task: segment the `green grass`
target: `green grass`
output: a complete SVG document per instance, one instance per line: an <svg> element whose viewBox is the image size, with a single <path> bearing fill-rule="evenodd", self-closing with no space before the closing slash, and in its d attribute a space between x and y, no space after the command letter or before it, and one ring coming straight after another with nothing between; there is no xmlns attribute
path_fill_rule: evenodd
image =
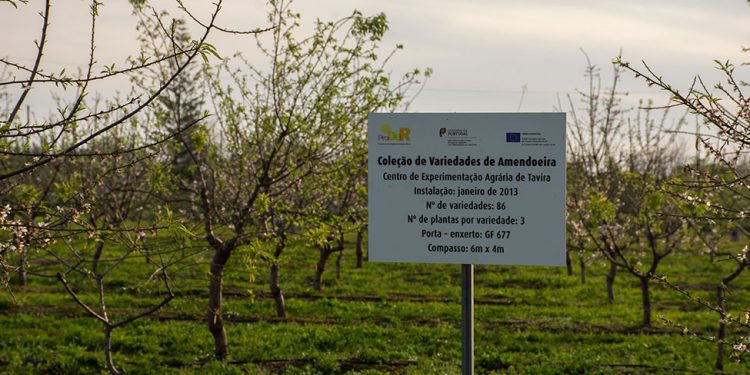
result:
<svg viewBox="0 0 750 375"><path fill-rule="evenodd" d="M225 315L231 355L223 362L212 359L213 345L206 323L208 252L193 257L193 265L173 272L177 298L157 313L115 330L113 341L115 363L130 374L202 374L276 374L411 374L458 373L460 369L460 267L456 265L396 264L366 263L363 269L356 269L353 248L345 250L341 278L335 278L335 256L329 261L322 294L313 290L312 283L317 252L298 244L287 251L282 262L282 286L286 294L288 318L275 318L275 305L268 292L268 269L259 262L248 268L241 253L235 254L226 273ZM475 282L476 371L480 374L653 374L712 373L716 345L681 333L681 329L661 323L660 316L713 336L718 317L664 286L653 284L654 327L641 330L640 292L637 281L623 271L617 275L615 304L608 303L604 286L605 266L594 261L587 270L587 284L581 284L578 275L568 276L564 268L534 267L476 266ZM54 278L30 277L30 285L0 292L0 373L100 374L105 372L102 326L80 309ZM165 296L158 283L143 283L154 267L142 257L121 264L107 279L107 305L115 322L154 305ZM681 253L667 259L659 272L711 302L716 278L732 266L726 262L710 264L704 255ZM743 274L733 286L730 307L739 314L744 306L750 306L750 280ZM86 302L96 305L96 294L91 280L71 273L67 278ZM727 373L748 373L750 366L727 359ZM34 268L39 273L54 274L54 266L37 263Z"/></svg>

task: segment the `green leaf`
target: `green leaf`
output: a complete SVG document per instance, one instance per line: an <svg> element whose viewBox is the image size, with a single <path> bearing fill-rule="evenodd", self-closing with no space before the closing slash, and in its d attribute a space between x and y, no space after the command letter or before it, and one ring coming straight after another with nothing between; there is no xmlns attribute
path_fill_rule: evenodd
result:
<svg viewBox="0 0 750 375"><path fill-rule="evenodd" d="M203 42L199 47L199 52L205 63L208 63L208 59L209 55L211 55L218 59L218 60L223 61L223 59L218 53L213 45Z"/></svg>

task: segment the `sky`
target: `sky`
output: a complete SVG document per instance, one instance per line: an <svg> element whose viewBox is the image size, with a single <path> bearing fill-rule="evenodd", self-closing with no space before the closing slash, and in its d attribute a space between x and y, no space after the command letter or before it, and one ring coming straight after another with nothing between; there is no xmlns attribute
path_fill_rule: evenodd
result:
<svg viewBox="0 0 750 375"><path fill-rule="evenodd" d="M553 111L564 96L587 87L584 50L593 63L600 67L605 85L611 78L612 60L622 50L623 59L637 65L644 60L655 71L677 87L687 88L695 75L700 75L708 82L719 80L714 59L739 63L750 60L750 53L741 53L741 46L750 46L750 7L745 0L630 0L538 0L532 1L482 0L298 0L291 6L303 16L302 34L308 33L313 19L332 20L345 16L357 9L368 15L384 12L388 16L390 28L383 43L385 50L399 44L405 45L389 65L395 76L415 68L431 67L434 73L409 110L421 112L516 112ZM86 62L89 33L88 0L59 0L52 3L49 47L42 64L45 70L74 72ZM100 63L124 65L124 58L137 53L135 20L126 1L104 2L96 29L97 59ZM35 56L34 41L39 38L41 0L31 0L17 10L5 2L0 2L0 56L31 65ZM218 21L221 26L236 29L249 29L266 26L265 16L267 7L262 0L226 0ZM258 54L253 39L218 34L210 40L224 57L239 51L250 57ZM624 77L622 89L629 92L627 104L636 106L639 99L652 98L658 103L666 102L665 96L629 75ZM186 6L205 20L210 11L206 0L185 0ZM49 92L36 88L31 97L31 104L42 109L50 105ZM151 1L159 9L171 10L177 15L173 0ZM106 97L116 89L116 81L95 86ZM749 81L746 66L738 74Z"/></svg>

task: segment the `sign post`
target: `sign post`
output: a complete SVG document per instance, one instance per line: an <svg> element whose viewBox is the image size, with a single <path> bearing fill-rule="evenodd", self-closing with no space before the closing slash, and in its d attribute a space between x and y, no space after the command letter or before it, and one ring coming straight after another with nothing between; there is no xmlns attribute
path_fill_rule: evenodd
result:
<svg viewBox="0 0 750 375"><path fill-rule="evenodd" d="M473 264L461 264L461 270L462 292L462 321L461 325L462 335L462 375L474 375L474 305Z"/></svg>
<svg viewBox="0 0 750 375"><path fill-rule="evenodd" d="M463 374L473 374L473 264L484 264L562 266L565 262L565 113L371 113L368 118L368 175L369 261L462 264L462 312Z"/></svg>

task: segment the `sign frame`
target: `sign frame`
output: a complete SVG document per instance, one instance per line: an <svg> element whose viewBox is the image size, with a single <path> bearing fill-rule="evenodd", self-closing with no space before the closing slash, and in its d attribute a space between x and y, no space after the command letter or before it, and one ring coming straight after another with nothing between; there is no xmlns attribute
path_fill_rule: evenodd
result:
<svg viewBox="0 0 750 375"><path fill-rule="evenodd" d="M371 113L368 117L368 172L369 260L376 262L393 262L562 266L565 261L566 126L565 113Z"/></svg>

